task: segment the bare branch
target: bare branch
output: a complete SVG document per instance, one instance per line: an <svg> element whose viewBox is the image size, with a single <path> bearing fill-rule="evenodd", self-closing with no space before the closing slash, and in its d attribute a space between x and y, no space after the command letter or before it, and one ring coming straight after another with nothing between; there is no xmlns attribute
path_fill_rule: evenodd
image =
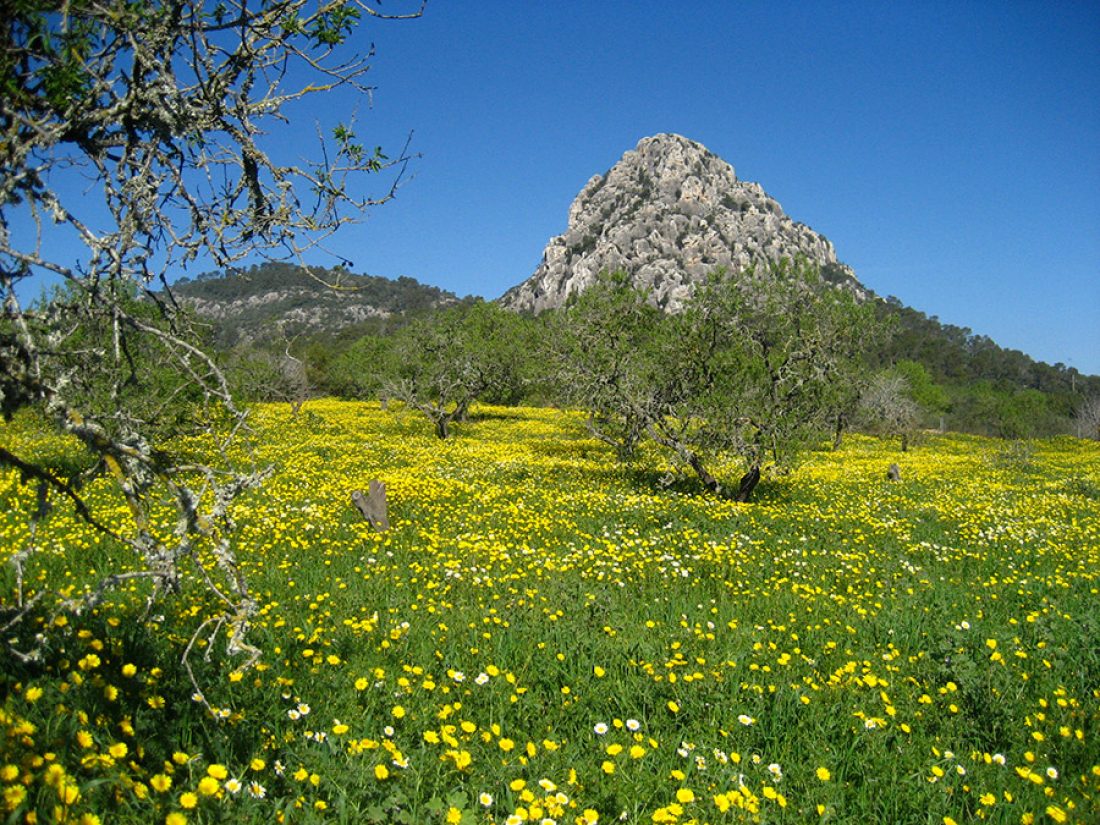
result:
<svg viewBox="0 0 1100 825"><path fill-rule="evenodd" d="M132 571L109 573L79 598L54 600L68 609L81 610L124 581L147 580L152 588L146 610L161 594L176 590L187 571L218 599L219 611L201 624L198 632L226 633L226 651L254 663L260 652L245 640L255 606L236 559L231 503L265 478L265 470L238 466L236 443L248 428L217 362L205 350L167 285L183 270L199 263L225 269L248 258L300 259L365 209L391 200L406 177L410 142L393 158L360 143L352 123L319 125L314 160L288 161L277 133L289 127L292 104L339 90L370 97L366 77L374 52L351 49L352 33L361 20L411 19L423 14L425 2L409 2L410 11L386 13L364 0L264 0L226 0L221 3L67 3L47 14L50 4L6 4L0 23L0 76L6 78L0 113L0 411L8 420L25 408L37 411L79 442L97 472L107 473L128 509L121 525L95 515L92 499L24 449L0 447L0 462L45 491L56 490L81 518L130 551ZM17 293L44 272L58 276L64 284L51 301L25 308ZM181 432L200 436L213 445L205 463L165 448ZM62 235L78 237L87 252L76 265L53 256L52 240ZM156 523L166 501L174 506L174 530ZM36 558L34 541L19 558L17 577ZM44 591L24 604L20 591L16 623ZM213 566L199 564L199 552L212 554Z"/></svg>

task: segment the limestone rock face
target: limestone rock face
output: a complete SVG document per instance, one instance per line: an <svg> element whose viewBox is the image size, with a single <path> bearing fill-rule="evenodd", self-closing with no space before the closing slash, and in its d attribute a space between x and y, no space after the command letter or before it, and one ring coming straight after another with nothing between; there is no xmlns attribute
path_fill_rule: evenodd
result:
<svg viewBox="0 0 1100 825"><path fill-rule="evenodd" d="M628 151L606 174L591 177L570 207L567 230L547 243L540 266L529 279L503 295L502 305L516 310L538 312L564 305L570 295L585 289L601 271L626 270L635 285L649 291L655 304L667 311L678 311L699 281L718 266L738 272L747 266L801 256L830 271L830 280L855 281L850 269L838 263L832 243L806 226L790 219L758 184L739 180L732 166L695 142L676 134L662 134L642 139L634 150Z"/></svg>

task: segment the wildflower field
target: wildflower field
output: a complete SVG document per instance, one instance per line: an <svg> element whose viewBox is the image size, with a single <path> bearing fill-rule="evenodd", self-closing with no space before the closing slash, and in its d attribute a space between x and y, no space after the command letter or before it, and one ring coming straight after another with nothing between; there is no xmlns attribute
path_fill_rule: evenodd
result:
<svg viewBox="0 0 1100 825"><path fill-rule="evenodd" d="M0 680L0 813L7 821L464 823L755 822L1100 822L1100 446L1067 438L1035 443L1030 451L975 437L930 435L908 454L877 440L851 436L841 450L813 452L795 473L762 483L754 503L738 504L703 495L688 479L671 479L654 456L626 469L586 433L580 414L544 409L480 407L447 443L438 441L423 418L362 403L312 401L294 418L286 405L258 407L251 416L258 459L277 468L266 485L238 502L238 552L260 610L250 639L264 651L260 664L241 673L225 655L191 657L208 706L199 701L179 661L183 646L217 604L193 583L141 621L146 593L141 582L123 582L93 613L57 617L47 608L6 633L29 635L53 621L55 635L42 664L24 664L6 654ZM127 561L60 502L32 538L39 549L23 572L25 596L47 584L75 594ZM0 476L0 561L26 547L36 490L9 471ZM374 477L387 484L392 530L377 534L348 501ZM4 442L65 462L69 445L18 420L0 429ZM117 528L126 529L126 502L106 477L84 491ZM11 564L0 573L0 608L15 604L18 584ZM884 479L890 462L900 465L901 482Z"/></svg>

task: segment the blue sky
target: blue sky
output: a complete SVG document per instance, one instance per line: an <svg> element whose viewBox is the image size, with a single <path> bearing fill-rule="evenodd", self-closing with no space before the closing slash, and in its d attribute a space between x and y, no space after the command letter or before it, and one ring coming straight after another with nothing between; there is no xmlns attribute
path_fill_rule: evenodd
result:
<svg viewBox="0 0 1100 825"><path fill-rule="evenodd" d="M333 246L365 273L406 275L459 292L495 297L533 273L548 238L564 230L568 206L588 177L605 171L642 137L667 130L700 142L732 164L740 178L759 182L792 216L832 239L839 255L871 289L1042 359L1100 374L1100 5L1093 2L786 3L782 2L463 2L431 0L422 20L369 25L364 31L376 44L374 109L360 111L359 132L368 143L394 147L414 129L415 175L395 201L372 212L364 224L341 231Z"/></svg>
<svg viewBox="0 0 1100 825"><path fill-rule="evenodd" d="M1094 2L651 2L430 0L423 18L412 21L365 21L356 35L361 46L375 42L373 106L344 93L294 109L286 147L309 153L318 121L326 132L355 111L361 142L397 151L411 130L418 158L396 200L369 212L363 223L345 227L328 244L358 272L394 277L405 275L460 293L494 298L532 274L550 237L564 231L569 204L592 174L603 173L644 136L673 131L698 141L733 165L740 178L759 182L790 216L826 235L860 279L877 292L1044 360L1100 375L1100 4ZM386 0L383 11L405 11L413 0ZM370 180L364 194L382 194L386 184ZM319 256L309 262L328 266L336 260Z"/></svg>

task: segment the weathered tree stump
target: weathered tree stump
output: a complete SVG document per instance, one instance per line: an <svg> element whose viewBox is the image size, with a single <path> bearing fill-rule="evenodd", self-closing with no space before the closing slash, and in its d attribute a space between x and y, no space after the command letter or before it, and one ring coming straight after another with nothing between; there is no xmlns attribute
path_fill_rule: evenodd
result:
<svg viewBox="0 0 1100 825"><path fill-rule="evenodd" d="M900 481L900 467L895 463L890 464L886 474L887 481Z"/></svg>
<svg viewBox="0 0 1100 825"><path fill-rule="evenodd" d="M748 502L761 477L761 472L759 466L753 466L748 472L744 474L740 480L738 490L734 500L740 502Z"/></svg>
<svg viewBox="0 0 1100 825"><path fill-rule="evenodd" d="M373 527L379 532L383 532L389 529L388 515L385 484L377 480L371 480L368 486L369 494L365 494L360 490L353 491L351 495L352 502Z"/></svg>

